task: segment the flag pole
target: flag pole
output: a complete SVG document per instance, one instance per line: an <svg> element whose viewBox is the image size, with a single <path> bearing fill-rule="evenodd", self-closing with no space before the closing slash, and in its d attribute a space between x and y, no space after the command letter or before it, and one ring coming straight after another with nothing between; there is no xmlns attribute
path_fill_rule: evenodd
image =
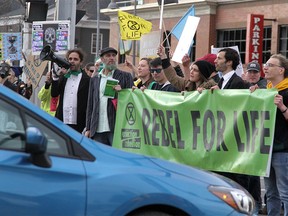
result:
<svg viewBox="0 0 288 216"><path fill-rule="evenodd" d="M161 4L160 15L160 20L159 24L160 34L160 41L159 41L161 45L162 43L161 44L162 36L162 32L163 34L162 29L163 15L164 4L164 0L161 0Z"/></svg>
<svg viewBox="0 0 288 216"><path fill-rule="evenodd" d="M137 41L133 40L133 65L137 64L136 63L136 42ZM134 16L136 16L136 0L134 0Z"/></svg>
<svg viewBox="0 0 288 216"><path fill-rule="evenodd" d="M163 43L167 40L168 47L170 48L171 47L169 42L168 38L171 33L171 30L168 35L166 29L165 24L163 19L163 25L165 34L165 38L162 43Z"/></svg>

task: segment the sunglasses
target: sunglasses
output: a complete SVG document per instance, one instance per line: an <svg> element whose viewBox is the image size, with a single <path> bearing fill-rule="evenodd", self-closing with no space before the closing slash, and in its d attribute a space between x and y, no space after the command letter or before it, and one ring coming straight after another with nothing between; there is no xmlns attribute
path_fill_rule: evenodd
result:
<svg viewBox="0 0 288 216"><path fill-rule="evenodd" d="M156 68L154 69L150 69L151 74L152 73L156 72L157 73L161 73L162 69L163 68Z"/></svg>

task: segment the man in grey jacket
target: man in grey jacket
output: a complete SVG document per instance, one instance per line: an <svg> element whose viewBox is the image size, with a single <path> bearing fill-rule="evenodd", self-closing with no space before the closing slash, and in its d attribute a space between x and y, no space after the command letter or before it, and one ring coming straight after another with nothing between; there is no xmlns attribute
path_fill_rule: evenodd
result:
<svg viewBox="0 0 288 216"><path fill-rule="evenodd" d="M105 89L107 88L106 81L113 81L118 80L118 84L112 86L112 88L117 92L125 88L131 88L133 85L133 81L132 76L129 72L125 72L117 69L116 56L117 58L117 50L111 47L107 47L102 49L100 53L101 60L103 63L104 67L97 76L91 78L89 88L88 102L86 120L86 129L85 136L89 137L101 143L112 146L114 130L116 118L117 94L113 97L109 97L105 95Z"/></svg>

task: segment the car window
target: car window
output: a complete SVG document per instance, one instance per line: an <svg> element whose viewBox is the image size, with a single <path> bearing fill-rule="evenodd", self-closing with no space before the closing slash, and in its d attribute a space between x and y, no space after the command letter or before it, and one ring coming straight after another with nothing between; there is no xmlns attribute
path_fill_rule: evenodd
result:
<svg viewBox="0 0 288 216"><path fill-rule="evenodd" d="M61 155L65 156L68 156L69 154L67 146L67 143L65 139L57 133L48 127L43 124L43 123L28 115L26 115L27 124L28 128L29 126L33 126L36 127L42 131L46 137L48 142L47 145L47 152L51 154Z"/></svg>
<svg viewBox="0 0 288 216"><path fill-rule="evenodd" d="M25 128L18 109L2 100L0 102L0 148L9 149L24 150L25 146Z"/></svg>
<svg viewBox="0 0 288 216"><path fill-rule="evenodd" d="M25 150L25 125L21 117L19 109L3 100L0 100L0 149L7 149L23 151ZM54 155L69 156L66 139L65 139L57 133L46 126L41 122L30 116L30 115L26 114L25 118L27 122L26 121L27 126L34 126L41 130L46 137L48 142L47 145L47 152Z"/></svg>

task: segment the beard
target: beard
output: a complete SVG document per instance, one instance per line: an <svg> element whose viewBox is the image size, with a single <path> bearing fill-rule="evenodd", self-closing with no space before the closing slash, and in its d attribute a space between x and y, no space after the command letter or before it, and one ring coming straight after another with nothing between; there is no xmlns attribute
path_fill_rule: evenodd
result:
<svg viewBox="0 0 288 216"><path fill-rule="evenodd" d="M117 65L115 64L108 64L110 65L104 64L104 68L111 71L116 69L117 67Z"/></svg>

